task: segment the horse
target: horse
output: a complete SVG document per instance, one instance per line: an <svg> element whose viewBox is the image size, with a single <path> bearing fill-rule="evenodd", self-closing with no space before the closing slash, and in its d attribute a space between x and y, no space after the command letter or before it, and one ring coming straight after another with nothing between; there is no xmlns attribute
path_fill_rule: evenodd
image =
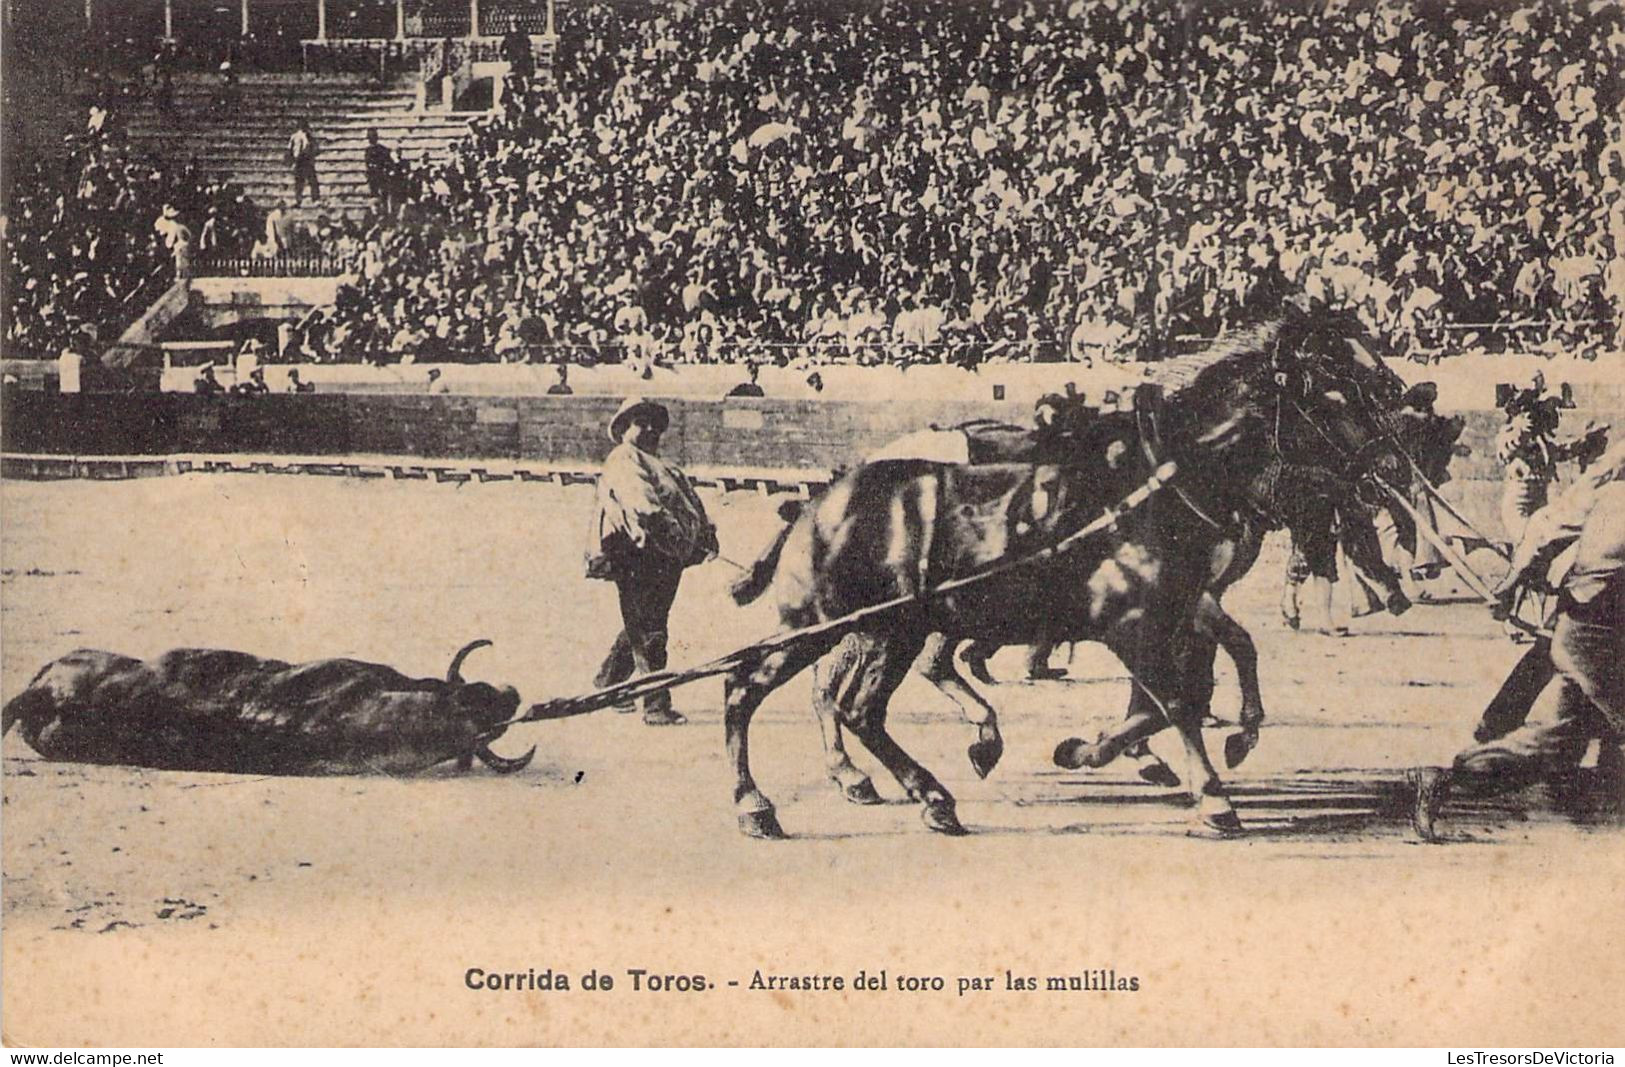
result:
<svg viewBox="0 0 1625 1067"><path fill-rule="evenodd" d="M726 745L735 773L734 804L741 832L759 838L784 837L773 805L753 780L748 757L749 722L763 699L797 673L835 653L819 670L816 699L884 765L921 809L927 828L947 834L964 834L951 793L885 729L888 701L933 632L1003 644L1047 638L1098 641L1109 647L1134 677L1137 696L1180 732L1202 829L1223 836L1243 830L1204 746L1189 683L1197 612L1221 544L1241 538L1248 516L1278 523L1283 471L1305 472L1351 491L1380 465L1397 469L1401 459L1385 416L1400 398L1398 379L1375 356L1352 345L1337 319L1291 307L1175 362L1191 374L1190 383L1163 402L1156 387L1142 388L1133 412L1105 415L1101 432L1120 433L1138 447L1114 466L1100 450L1081 452L1065 464L960 466L894 459L861 466L841 477L783 536L742 603L773 587L784 626L807 628L901 597L908 605L765 653L730 672L725 697ZM1150 499L1064 552L1045 552L1142 487ZM934 586L995 566L996 574L935 596ZM1171 458L1179 473L1161 488L1155 473Z"/></svg>

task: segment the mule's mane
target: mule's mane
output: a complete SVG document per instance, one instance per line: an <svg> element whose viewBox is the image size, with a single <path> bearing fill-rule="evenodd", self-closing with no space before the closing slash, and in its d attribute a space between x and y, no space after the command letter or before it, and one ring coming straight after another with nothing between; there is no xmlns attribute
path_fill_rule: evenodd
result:
<svg viewBox="0 0 1625 1067"><path fill-rule="evenodd" d="M1252 361L1270 352L1282 331L1283 323L1278 320L1238 328L1227 332L1202 350L1156 363L1146 376L1146 381L1161 386L1169 396L1176 395L1191 388L1204 378L1210 379L1221 373L1234 373Z"/></svg>

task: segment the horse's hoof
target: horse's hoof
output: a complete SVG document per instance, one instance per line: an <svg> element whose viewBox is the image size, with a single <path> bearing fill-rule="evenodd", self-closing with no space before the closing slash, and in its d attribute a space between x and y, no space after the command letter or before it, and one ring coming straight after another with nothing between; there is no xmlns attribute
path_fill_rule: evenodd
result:
<svg viewBox="0 0 1625 1067"><path fill-rule="evenodd" d="M743 813L738 816L740 831L749 837L766 840L782 840L788 837L780 825L773 810L767 810Z"/></svg>
<svg viewBox="0 0 1625 1067"><path fill-rule="evenodd" d="M837 780L836 783L843 796L848 802L859 805L876 805L884 803L883 799L878 793L870 779L865 778L860 781L852 784L844 784Z"/></svg>
<svg viewBox="0 0 1625 1067"><path fill-rule="evenodd" d="M936 832L951 836L964 836L969 833L958 820L953 802L926 803L922 809L922 819L927 827Z"/></svg>
<svg viewBox="0 0 1625 1067"><path fill-rule="evenodd" d="M1141 780L1151 785L1166 788L1178 788L1182 783L1179 777L1166 762L1159 759L1154 759L1140 765L1137 772Z"/></svg>
<svg viewBox="0 0 1625 1067"><path fill-rule="evenodd" d="M1227 737L1224 744L1224 754L1227 768L1234 769L1244 761L1257 744L1258 736L1256 729L1248 729L1244 729Z"/></svg>
<svg viewBox="0 0 1625 1067"><path fill-rule="evenodd" d="M979 778L985 779L998 764L1005 749L1002 740L986 740L973 743L966 749L971 766Z"/></svg>

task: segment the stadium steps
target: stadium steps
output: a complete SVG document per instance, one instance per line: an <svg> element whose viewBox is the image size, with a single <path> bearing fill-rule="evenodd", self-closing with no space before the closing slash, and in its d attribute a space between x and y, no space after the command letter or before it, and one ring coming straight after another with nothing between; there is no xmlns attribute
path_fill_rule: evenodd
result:
<svg viewBox="0 0 1625 1067"><path fill-rule="evenodd" d="M453 146L468 134L470 115L415 110L416 94L409 80L383 86L335 80L246 80L237 87L238 103L226 113L213 107L218 81L177 81L171 115L161 114L154 100L142 101L127 117L126 128L133 147L173 161L194 158L204 170L229 175L262 207L293 200L293 172L286 155L288 141L301 119L308 121L318 145L317 172L322 192L319 208L331 214L359 214L370 204L364 158L368 130L377 130L381 141L403 160L418 162L447 159Z"/></svg>

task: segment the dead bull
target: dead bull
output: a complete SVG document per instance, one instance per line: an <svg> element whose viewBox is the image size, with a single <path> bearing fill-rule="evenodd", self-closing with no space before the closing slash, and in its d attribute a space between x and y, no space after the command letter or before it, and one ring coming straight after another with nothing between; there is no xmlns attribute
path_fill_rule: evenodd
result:
<svg viewBox="0 0 1625 1067"><path fill-rule="evenodd" d="M287 775L411 773L454 759L466 770L476 757L498 773L515 773L528 765L536 749L511 760L490 751L493 729L514 716L520 700L516 689L463 680L459 671L467 654L491 642L480 640L463 647L452 660L444 679L412 679L389 667L349 659L330 659L299 665L223 650L181 649L148 662L98 650L76 650L44 666L26 689L3 706L3 732L17 724L24 740L45 759L194 771Z"/></svg>

